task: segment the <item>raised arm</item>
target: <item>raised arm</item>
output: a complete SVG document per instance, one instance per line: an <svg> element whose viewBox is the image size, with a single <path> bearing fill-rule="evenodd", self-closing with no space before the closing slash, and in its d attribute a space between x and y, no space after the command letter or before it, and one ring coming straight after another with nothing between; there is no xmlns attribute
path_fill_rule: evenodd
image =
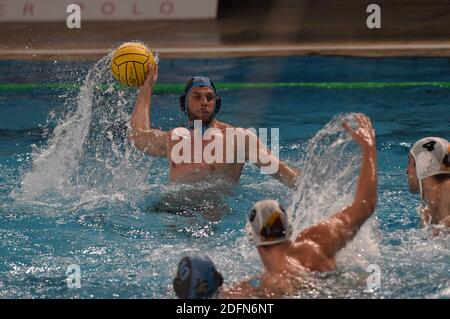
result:
<svg viewBox="0 0 450 319"><path fill-rule="evenodd" d="M335 254L349 242L356 234L358 230L372 214L376 206L377 194L377 179L376 156L375 133L373 129L369 118L362 114L355 115L360 128L353 130L347 123L343 123L343 127L351 134L353 138L362 148L362 164L359 178L357 186L355 198L352 204L332 216L327 220L311 227L302 232L298 237L296 241L308 241L312 242L319 247L322 253L329 258L334 258Z"/></svg>
<svg viewBox="0 0 450 319"><path fill-rule="evenodd" d="M135 107L132 113L130 122L131 128L128 138L133 142L136 148L150 155L164 157L168 154L168 133L157 129L152 129L150 126L150 120L151 100L153 88L158 76L158 72L157 65L153 66L149 63L149 74L141 87L140 85Z"/></svg>

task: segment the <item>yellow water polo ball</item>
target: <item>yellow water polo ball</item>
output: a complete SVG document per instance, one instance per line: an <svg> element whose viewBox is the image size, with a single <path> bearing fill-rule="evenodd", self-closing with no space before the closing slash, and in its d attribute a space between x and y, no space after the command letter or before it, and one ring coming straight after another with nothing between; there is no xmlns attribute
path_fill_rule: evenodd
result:
<svg viewBox="0 0 450 319"><path fill-rule="evenodd" d="M148 74L147 64L150 63L153 65L155 64L155 58L151 51L143 44L138 42L128 42L119 46L119 47L114 53L111 62L111 70L114 77L121 85L134 87L142 85Z"/></svg>

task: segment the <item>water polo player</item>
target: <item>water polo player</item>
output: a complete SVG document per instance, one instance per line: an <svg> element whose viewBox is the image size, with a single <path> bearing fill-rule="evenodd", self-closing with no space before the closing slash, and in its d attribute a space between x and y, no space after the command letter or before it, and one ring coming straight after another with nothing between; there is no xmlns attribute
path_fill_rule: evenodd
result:
<svg viewBox="0 0 450 319"><path fill-rule="evenodd" d="M168 158L170 170L170 180L177 182L218 181L235 183L239 181L245 161L252 157L251 139L256 140L257 159L254 163L263 170L267 163L276 164L277 170L270 174L289 187L294 187L299 174L298 170L287 165L271 154L260 140L250 130L238 129L239 134L248 134L248 138L244 137L245 141L244 149L237 148L238 140L237 136L233 139L234 145L228 150L226 137L223 147L223 159L227 158L227 153L234 152L231 162L205 161L202 157L199 162L195 157L195 138L192 124L201 120L201 129L202 133L209 128L213 128L214 138L210 136L209 140L202 138L200 143L203 149L210 143L217 138L223 137L233 127L225 123L220 122L215 118L221 107L221 100L212 81L205 77L195 77L190 79L186 86L184 93L180 98L180 104L182 111L188 116L189 124L184 128L178 128L168 131L161 131L150 126L150 115L152 96L152 90L158 75L157 66L149 65L149 75L139 90L134 110L131 117L131 128L129 137L134 143L135 147L149 155ZM182 154L182 161L173 157L180 155L176 149L181 141L188 141L188 147L194 150L189 154ZM237 162L237 157L245 159ZM263 156L266 160L262 161Z"/></svg>
<svg viewBox="0 0 450 319"><path fill-rule="evenodd" d="M450 227L450 144L447 140L436 137L426 137L416 142L413 146L408 156L409 160L406 172L407 172L409 188L411 192L420 193L422 201L422 205L418 208L425 224L441 224Z"/></svg>
<svg viewBox="0 0 450 319"><path fill-rule="evenodd" d="M325 220L302 231L295 240L291 240L291 226L287 214L276 200L265 200L256 203L249 214L246 229L246 233L250 241L256 246L264 267L263 273L255 279L244 281L236 285L221 290L219 297L224 298L277 297L294 294L302 285L302 273L313 271L318 272L328 272L336 269L335 256L347 243L353 239L359 229L372 214L375 208L377 199L377 180L376 157L375 134L369 119L360 113L357 117L359 128L354 130L344 123L344 128L351 133L352 137L362 148L362 163L355 198L352 204ZM210 270L208 277L214 276Z"/></svg>

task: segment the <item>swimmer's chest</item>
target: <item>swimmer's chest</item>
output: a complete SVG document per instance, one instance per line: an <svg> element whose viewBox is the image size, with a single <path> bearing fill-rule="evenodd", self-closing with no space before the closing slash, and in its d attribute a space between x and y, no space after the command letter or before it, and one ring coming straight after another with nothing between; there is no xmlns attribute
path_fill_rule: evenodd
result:
<svg viewBox="0 0 450 319"><path fill-rule="evenodd" d="M230 181L238 181L242 172L244 164L226 164L214 163L210 164L206 163L175 163L169 159L170 167L170 174L172 180L189 180L194 181L202 179L214 180L215 179L224 179Z"/></svg>
<svg viewBox="0 0 450 319"><path fill-rule="evenodd" d="M175 130L175 133L172 133L173 138L169 141L169 150L168 159L170 163L171 169L188 170L196 169L214 171L228 171L232 169L238 170L241 169L246 160L245 151L245 145L238 147L237 137L228 142L225 137L224 132L207 137L184 130Z"/></svg>

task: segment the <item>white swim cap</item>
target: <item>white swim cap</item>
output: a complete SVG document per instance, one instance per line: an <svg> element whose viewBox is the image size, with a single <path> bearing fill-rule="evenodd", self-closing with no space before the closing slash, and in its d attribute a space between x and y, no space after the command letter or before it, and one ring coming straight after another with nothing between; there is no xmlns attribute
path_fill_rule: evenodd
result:
<svg viewBox="0 0 450 319"><path fill-rule="evenodd" d="M253 207L247 220L246 231L249 241L255 244L255 246L271 245L285 241L289 239L292 233L292 228L288 220L288 217L285 211L276 200L264 200L256 203Z"/></svg>
<svg viewBox="0 0 450 319"><path fill-rule="evenodd" d="M415 160L416 166L416 172L419 182L420 192L422 196L422 180L431 176L443 174L450 174L450 143L444 139L436 137L426 137L416 142L411 149L410 153Z"/></svg>

